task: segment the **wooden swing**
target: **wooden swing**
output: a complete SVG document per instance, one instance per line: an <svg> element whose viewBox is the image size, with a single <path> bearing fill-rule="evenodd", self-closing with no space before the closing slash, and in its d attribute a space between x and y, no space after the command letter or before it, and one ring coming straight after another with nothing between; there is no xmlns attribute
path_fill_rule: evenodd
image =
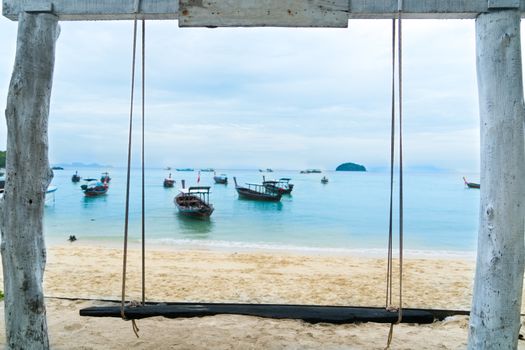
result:
<svg viewBox="0 0 525 350"><path fill-rule="evenodd" d="M395 97L396 19L392 21L392 102L390 192L390 209L386 300L385 307L339 306L313 305L272 304L220 303L162 302L157 303L145 301L145 261L144 194L144 95L145 19L142 20L142 299L140 303L126 303L126 274L128 231L130 179L131 147L136 48L137 34L137 17L134 21L131 98L129 128L126 203L124 237L123 272L121 306L88 307L80 310L80 316L101 317L120 317L126 320L131 320L162 316L168 318L183 318L210 316L221 314L245 315L279 319L296 319L311 323L343 324L361 322L371 322L396 324L401 322L408 323L428 324L455 314L465 314L464 311L402 308L403 219L403 180L402 157L402 122L401 19L401 4L398 9L397 31L398 49L398 77L399 121L400 136L399 141L399 251L399 308L392 308L392 241L392 222L394 161Z"/></svg>

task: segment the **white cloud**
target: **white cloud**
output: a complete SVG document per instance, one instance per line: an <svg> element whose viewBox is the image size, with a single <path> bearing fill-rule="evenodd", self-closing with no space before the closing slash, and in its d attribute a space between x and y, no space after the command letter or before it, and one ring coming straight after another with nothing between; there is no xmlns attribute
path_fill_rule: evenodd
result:
<svg viewBox="0 0 525 350"><path fill-rule="evenodd" d="M274 28L180 29L174 21L150 22L147 27L147 148L150 165L210 166L219 167L332 168L344 160L379 166L388 163L390 115L390 21L350 21L348 29L282 29ZM77 161L121 164L125 163L127 122L129 103L132 22L64 22L57 47L55 77L50 120L50 157L53 162ZM446 168L477 170L479 147L473 21L408 21L404 23L404 77L406 158L409 165L430 164ZM0 18L0 67L0 95L6 96L16 41L16 24ZM0 121L0 149L5 145L5 123ZM6 108L2 98L0 108Z"/></svg>

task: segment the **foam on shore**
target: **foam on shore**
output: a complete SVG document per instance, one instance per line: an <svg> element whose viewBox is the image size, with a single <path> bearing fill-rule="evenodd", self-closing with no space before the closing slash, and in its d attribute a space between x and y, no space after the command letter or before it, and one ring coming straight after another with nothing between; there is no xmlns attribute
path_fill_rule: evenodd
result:
<svg viewBox="0 0 525 350"><path fill-rule="evenodd" d="M160 246L164 247L169 246L184 249L203 249L232 251L255 252L259 251L270 252L285 252L301 254L342 255L361 257L366 257L381 258L387 256L387 249L373 248L343 248L302 246L281 244L275 244L264 242L248 242L232 241L210 240L172 239L163 238L165 239L154 239L146 241L153 246ZM404 256L408 258L431 259L475 259L475 252L469 251L439 250L427 250L405 249ZM394 249L393 254L398 257L399 250Z"/></svg>

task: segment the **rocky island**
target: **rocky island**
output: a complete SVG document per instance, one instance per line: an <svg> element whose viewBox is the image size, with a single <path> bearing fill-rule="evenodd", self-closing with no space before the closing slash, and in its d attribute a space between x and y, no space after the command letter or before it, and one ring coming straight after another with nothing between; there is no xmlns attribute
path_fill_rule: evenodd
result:
<svg viewBox="0 0 525 350"><path fill-rule="evenodd" d="M349 162L339 165L336 169L336 171L366 171L366 170L365 166Z"/></svg>

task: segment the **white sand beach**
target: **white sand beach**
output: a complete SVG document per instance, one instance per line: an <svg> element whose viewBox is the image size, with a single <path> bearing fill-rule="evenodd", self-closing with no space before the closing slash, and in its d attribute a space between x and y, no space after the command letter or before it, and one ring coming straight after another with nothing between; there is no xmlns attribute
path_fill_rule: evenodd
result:
<svg viewBox="0 0 525 350"><path fill-rule="evenodd" d="M98 301L64 300L52 297L119 299L121 291L122 249L91 245L81 245L77 243L49 248L45 280L45 290L51 347L55 349L341 349L382 349L386 344L389 325L367 323L343 325L313 324L292 320L274 320L255 317L226 315L187 319L150 318L138 321L140 338L136 338L129 322L116 318L91 318L79 316L79 308L105 304ZM236 302L379 306L384 304L386 263L384 259L346 256L304 255L288 253L207 251L203 250L177 250L158 247L147 250L146 296L148 300L163 301ZM406 259L404 266L404 307L470 309L474 261L470 259ZM395 327L392 349L462 349L466 347L468 327L468 316L456 316L430 325L401 324ZM129 252L127 297L131 300L140 300L140 250L134 246ZM0 343L5 343L3 311L0 320ZM520 348L525 349L525 342L520 342Z"/></svg>

